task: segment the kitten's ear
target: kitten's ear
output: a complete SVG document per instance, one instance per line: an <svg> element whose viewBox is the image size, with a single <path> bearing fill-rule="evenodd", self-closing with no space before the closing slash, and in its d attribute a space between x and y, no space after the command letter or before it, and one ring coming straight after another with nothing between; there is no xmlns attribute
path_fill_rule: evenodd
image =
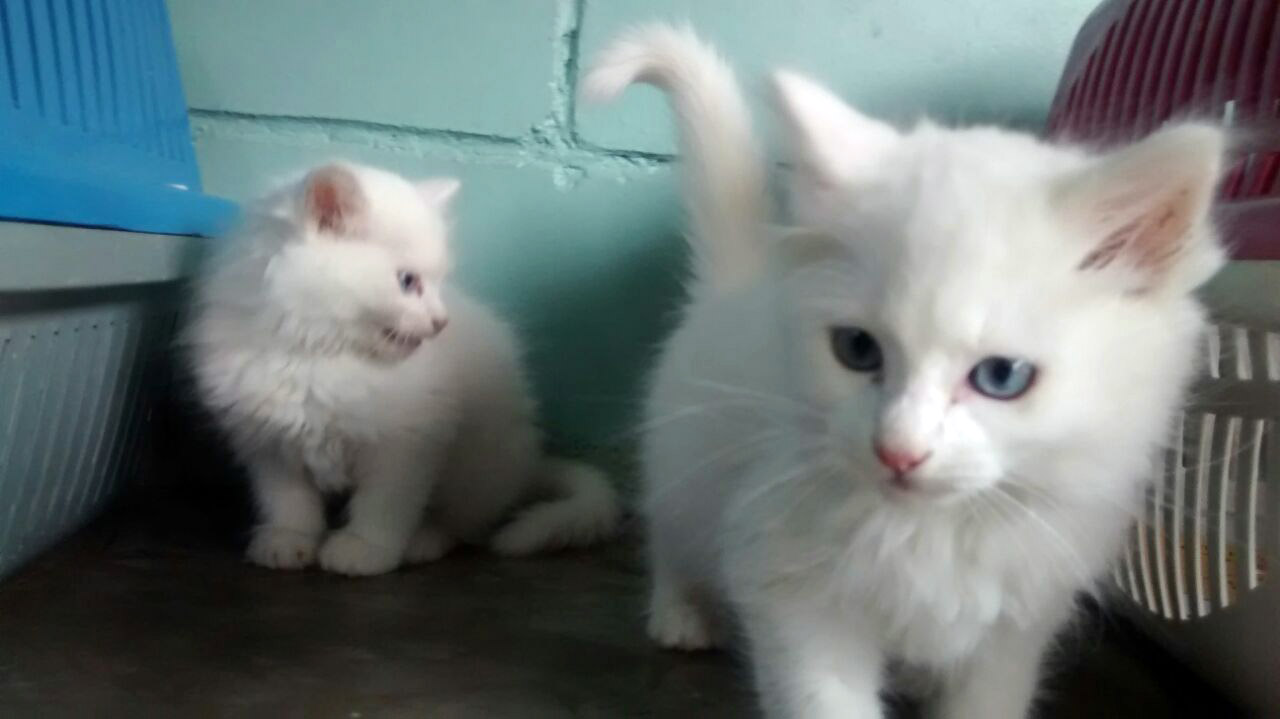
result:
<svg viewBox="0 0 1280 719"><path fill-rule="evenodd" d="M367 199L357 177L351 169L340 164L330 164L313 169L304 180L302 202L304 215L309 228L318 235L334 237L350 237L357 233L363 222L367 208Z"/></svg>
<svg viewBox="0 0 1280 719"><path fill-rule="evenodd" d="M461 181L455 178L430 178L418 181L415 185L421 197L430 205L437 208L447 207L460 189Z"/></svg>
<svg viewBox="0 0 1280 719"><path fill-rule="evenodd" d="M1054 189L1054 202L1070 223L1089 238L1091 243L1078 265L1082 271L1118 271L1123 277L1128 291L1141 293L1172 284L1187 291L1207 279L1222 264L1222 252L1210 222L1210 211L1226 145L1223 131L1208 125L1186 124L1157 132L1134 145L1107 156L1060 181Z"/></svg>
<svg viewBox="0 0 1280 719"><path fill-rule="evenodd" d="M900 135L892 126L859 113L834 94L806 77L789 71L776 71L772 78L774 104L786 127L793 157L801 177L818 189L831 189L873 172L884 152L899 140Z"/></svg>

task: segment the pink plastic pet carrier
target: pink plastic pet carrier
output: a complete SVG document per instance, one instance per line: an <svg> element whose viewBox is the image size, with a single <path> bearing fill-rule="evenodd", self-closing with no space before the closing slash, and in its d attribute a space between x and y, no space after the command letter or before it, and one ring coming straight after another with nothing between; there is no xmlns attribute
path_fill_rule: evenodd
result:
<svg viewBox="0 0 1280 719"><path fill-rule="evenodd" d="M1095 11L1079 33L1059 86L1048 124L1051 136L1096 143L1130 141L1175 118L1211 118L1239 130L1242 151L1222 182L1218 210L1233 260L1205 292L1217 323L1206 345L1207 365L1162 462L1147 507L1135 525L1129 549L1115 573L1116 582L1151 632L1257 714L1280 717L1280 458L1280 176L1280 0L1110 0Z"/></svg>

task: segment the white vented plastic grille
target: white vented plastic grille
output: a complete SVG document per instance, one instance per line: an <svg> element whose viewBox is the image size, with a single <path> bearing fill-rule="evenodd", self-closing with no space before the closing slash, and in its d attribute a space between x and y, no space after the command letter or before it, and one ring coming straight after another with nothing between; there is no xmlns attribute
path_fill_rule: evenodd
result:
<svg viewBox="0 0 1280 719"><path fill-rule="evenodd" d="M1208 337L1205 376L1196 388L1186 411L1180 416L1171 447L1162 454L1148 499L1134 526L1127 551L1115 571L1115 580L1132 599L1154 614L1181 622L1233 605L1243 593L1257 588L1266 579L1269 563L1276 561L1278 520L1267 513L1267 493L1280 491L1280 435L1276 434L1280 415L1280 332L1234 325L1217 325Z"/></svg>
<svg viewBox="0 0 1280 719"><path fill-rule="evenodd" d="M129 297L101 298L99 302L51 308L32 306L20 309L13 295L0 313L0 578L98 512L115 491L137 475L148 408L142 392L146 372L157 356L168 352L175 314L156 287Z"/></svg>

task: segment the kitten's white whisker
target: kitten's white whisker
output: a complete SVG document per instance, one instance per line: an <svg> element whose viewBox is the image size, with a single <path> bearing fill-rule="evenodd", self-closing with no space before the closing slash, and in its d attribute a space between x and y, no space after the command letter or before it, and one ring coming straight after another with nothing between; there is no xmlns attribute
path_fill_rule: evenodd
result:
<svg viewBox="0 0 1280 719"><path fill-rule="evenodd" d="M817 481L831 474L832 470L822 473L817 470L823 469L823 465L814 461L809 461L798 465L795 469L777 478L761 484L736 500L735 506L740 510L749 507L756 502L766 498L773 492L792 484L798 480L806 479L812 481ZM820 453L826 450L822 445L805 448L812 452Z"/></svg>
<svg viewBox="0 0 1280 719"><path fill-rule="evenodd" d="M1056 544L1078 579L1086 583L1092 581L1092 575L1088 570L1088 566L1081 557L1072 542L1062 535L1061 531L1051 524L1032 508L1009 493L997 484L989 495L994 498L999 497L1004 498L1010 503L1010 507L1018 509L1037 526L1041 528L1052 541Z"/></svg>
<svg viewBox="0 0 1280 719"><path fill-rule="evenodd" d="M721 447L718 451L698 458L695 463L673 479L666 480L664 490L650 497L651 504L659 505L667 493L675 493L684 489L683 485L696 475L709 470L720 462L735 459L734 455L745 454L744 450L751 448L759 449L768 446L771 442L789 440L792 436L788 427L772 427L758 431L735 443Z"/></svg>
<svg viewBox="0 0 1280 719"><path fill-rule="evenodd" d="M760 402L753 398L729 398L720 400L682 407L682 408L653 418L630 429L622 436L640 435L661 427L675 421L722 411L761 410ZM756 414L765 415L764 411Z"/></svg>
<svg viewBox="0 0 1280 719"><path fill-rule="evenodd" d="M763 392L752 388L724 383L703 378L688 376L687 381L692 385L716 390L730 394L756 398L762 401L784 404L804 413L815 413L815 409L796 399L779 395Z"/></svg>

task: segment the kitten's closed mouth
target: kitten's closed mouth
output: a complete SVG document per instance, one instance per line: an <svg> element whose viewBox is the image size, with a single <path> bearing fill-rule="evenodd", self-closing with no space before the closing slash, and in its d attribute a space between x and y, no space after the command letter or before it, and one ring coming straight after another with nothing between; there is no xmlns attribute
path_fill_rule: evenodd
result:
<svg viewBox="0 0 1280 719"><path fill-rule="evenodd" d="M906 478L887 478L877 484L883 496L891 501L907 504L921 504L928 503L947 504L965 497L965 492L956 488L938 484L921 483L918 479Z"/></svg>
<svg viewBox="0 0 1280 719"><path fill-rule="evenodd" d="M383 328L382 333L383 339L399 348L410 350L416 349L426 339L426 335L400 332L390 328Z"/></svg>

